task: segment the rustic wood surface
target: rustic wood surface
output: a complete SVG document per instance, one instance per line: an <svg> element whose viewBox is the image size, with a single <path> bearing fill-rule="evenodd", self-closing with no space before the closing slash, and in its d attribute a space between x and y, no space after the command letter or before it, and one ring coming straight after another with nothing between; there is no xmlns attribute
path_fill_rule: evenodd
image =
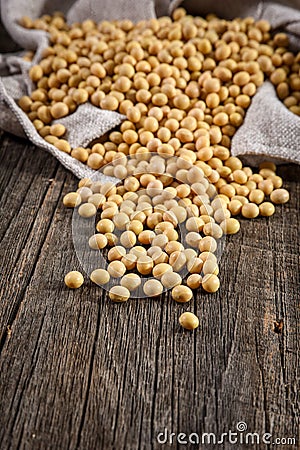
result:
<svg viewBox="0 0 300 450"><path fill-rule="evenodd" d="M219 437L223 432L236 431L237 422L246 422L249 432L271 433L274 438L295 438L298 444L280 445L276 448L299 449L299 216L300 199L299 166L283 166L280 170L291 193L291 200L287 205L278 207L274 217L242 222L240 233L227 239L221 262L221 290L212 296L199 292L189 305L177 304L167 295L158 300L131 300L124 304L112 304L101 289L87 281L81 289L74 291L68 290L63 283L64 274L71 269L80 269L73 246L71 232L72 212L62 206L62 196L76 186L77 180L48 154L24 141L2 134L0 156L1 271L0 336L0 450L56 450L79 449L85 450L185 448L177 443L161 445L157 440L158 433L168 430L168 443L170 433L216 433ZM200 318L200 327L193 333L183 331L178 324L178 317L183 310L194 310ZM275 448L261 443L250 447L240 442L235 448ZM233 447L227 442L217 447L227 449ZM206 443L199 448L214 448Z"/></svg>
<svg viewBox="0 0 300 450"><path fill-rule="evenodd" d="M171 434L212 433L219 437L230 430L235 433L238 422L245 422L250 433L272 433L271 443L278 438L284 440L276 446L262 443L249 446L242 440L233 446L226 441L215 448L299 449L299 268L300 240L299 236L300 168L290 165L279 168L291 193L291 200L287 205L278 207L275 216L269 219L243 220L240 234L227 239L220 264L221 290L215 295L205 295L200 291L188 306L176 304L166 295L158 300L132 300L120 305L113 305L102 290L88 281L77 291L68 290L63 283L64 274L70 270L81 268L73 247L71 231L72 212L62 206L62 196L76 186L77 180L49 155L24 141L2 134L0 138L0 250L1 272L0 299L0 450L128 450L172 448L214 448L206 443L200 446L180 445ZM200 318L200 327L193 333L185 332L178 326L178 317L183 310L193 310ZM13 51L18 48L9 40L0 23L0 51ZM159 444L157 436L167 428L168 444ZM288 438L295 438L296 444L284 444Z"/></svg>

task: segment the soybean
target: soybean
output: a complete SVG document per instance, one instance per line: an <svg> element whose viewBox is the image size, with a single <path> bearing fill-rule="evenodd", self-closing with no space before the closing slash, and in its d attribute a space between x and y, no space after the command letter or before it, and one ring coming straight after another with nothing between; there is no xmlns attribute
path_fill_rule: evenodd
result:
<svg viewBox="0 0 300 450"><path fill-rule="evenodd" d="M191 300L193 296L193 292L192 291L189 287L182 285L178 285L173 288L171 294L173 299L178 302L183 303L185 303Z"/></svg>
<svg viewBox="0 0 300 450"><path fill-rule="evenodd" d="M192 330L196 329L199 325L199 321L198 317L194 314L190 312L184 312L179 318L179 322L182 327L188 330Z"/></svg>
<svg viewBox="0 0 300 450"><path fill-rule="evenodd" d="M124 302L128 300L130 296L130 292L126 287L122 286L113 286L109 291L109 297L112 301L117 302Z"/></svg>
<svg viewBox="0 0 300 450"><path fill-rule="evenodd" d="M71 288L72 289L76 289L82 286L82 285L84 281L83 275L80 272L76 271L72 271L67 274L66 275L64 280L67 287Z"/></svg>

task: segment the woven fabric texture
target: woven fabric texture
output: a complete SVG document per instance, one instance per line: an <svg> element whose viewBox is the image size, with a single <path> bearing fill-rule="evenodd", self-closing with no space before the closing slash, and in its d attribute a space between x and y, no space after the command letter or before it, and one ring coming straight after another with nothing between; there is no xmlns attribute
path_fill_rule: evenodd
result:
<svg viewBox="0 0 300 450"><path fill-rule="evenodd" d="M268 19L274 28L289 33L294 51L300 49L300 0L278 1L263 1L245 0L244 2L216 0L213 3L209 0L147 0L64 0L1 0L1 14L3 23L14 40L25 49L35 50L36 52L32 63L24 61L21 54L15 55L0 55L0 68L6 65L11 75L0 78L0 128L20 136L26 136L31 142L49 152L78 177L91 176L95 171L54 147L41 138L26 115L17 105L16 100L22 96L29 93L33 87L28 76L28 71L31 65L39 61L42 50L48 45L48 36L46 32L37 30L26 30L18 24L18 20L25 15L36 18L46 13L62 9L70 23L90 18L96 21L128 18L135 21L172 13L173 9L180 5L184 6L191 14L203 15L213 11L219 16L228 19L240 16L245 17L250 15L257 19ZM245 121L234 136L232 143L232 153L237 156L243 156L248 163L255 165L263 159L272 159L278 162L294 162L300 164L300 118L288 111L278 98L272 85L266 81L256 94L247 112ZM66 126L68 130L67 138L72 146L87 146L90 141L99 137L122 122L124 116L114 112L102 110L90 104L83 104L73 114L61 120Z"/></svg>

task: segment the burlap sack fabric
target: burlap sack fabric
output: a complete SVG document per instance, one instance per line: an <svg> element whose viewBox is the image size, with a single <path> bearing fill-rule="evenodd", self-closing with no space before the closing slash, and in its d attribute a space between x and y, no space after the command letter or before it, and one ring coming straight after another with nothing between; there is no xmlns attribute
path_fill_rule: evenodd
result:
<svg viewBox="0 0 300 450"><path fill-rule="evenodd" d="M24 15L36 18L45 13L50 13L56 10L62 10L70 23L90 18L96 21L128 18L134 21L170 14L175 7L182 5L193 15L204 15L212 12L227 19L238 17L252 16L256 19L268 19L275 29L289 33L294 50L300 49L300 0L280 1L262 1L246 0L242 2L235 0L216 0L212 2L208 0L174 0L117 0L1 0L1 14L3 23L14 40L25 49L36 49L33 65L39 60L43 48L48 45L48 34L39 30L27 30L18 25L18 19ZM255 165L262 159L271 159L278 162L285 161L300 163L300 118L289 111L277 97L273 86L267 80L256 94L246 115L246 119L233 138L231 151L235 155L242 155L246 162ZM23 60L20 55L2 56L0 62L8 67L11 75L0 79L0 127L14 134L28 137L30 141L54 155L61 163L79 177L91 176L94 171L68 155L60 151L40 137L33 125L26 115L14 101L30 91L32 87L28 75L28 70L31 64ZM121 123L124 117L118 113L102 110L90 104L80 105L76 112L60 121L66 125L68 130L67 138L72 146L86 146L91 141Z"/></svg>

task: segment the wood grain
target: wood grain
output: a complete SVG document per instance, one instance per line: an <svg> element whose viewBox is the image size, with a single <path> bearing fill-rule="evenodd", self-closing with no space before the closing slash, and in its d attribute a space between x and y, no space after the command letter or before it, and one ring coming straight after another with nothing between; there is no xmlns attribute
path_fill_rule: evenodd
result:
<svg viewBox="0 0 300 450"><path fill-rule="evenodd" d="M291 193L291 203L278 208L274 217L250 221L242 220L241 233L227 239L220 264L222 289L215 295L206 295L200 291L189 305L174 304L168 294L157 300L132 300L120 305L111 304L104 291L87 281L81 290L70 291L63 284L64 273L72 269L81 269L73 248L71 232L71 211L62 207L62 195L76 187L76 179L47 154L23 141L3 135L1 141L0 200L1 278L0 351L0 450L80 449L84 450L185 448L177 443L160 445L156 436L167 427L169 433L221 433L236 430L237 422L245 421L249 432L263 433L270 432L274 438L296 437L298 444L274 447L289 449L299 448L299 209L300 196L299 168L291 165L279 169L288 180L286 184ZM186 333L178 326L178 318L183 310L193 310L200 318L201 325L195 333ZM251 448L268 449L273 447L262 443ZM229 449L232 445L225 443L215 447ZM247 445L239 444L235 448L244 449ZM199 445L205 449L213 446Z"/></svg>

